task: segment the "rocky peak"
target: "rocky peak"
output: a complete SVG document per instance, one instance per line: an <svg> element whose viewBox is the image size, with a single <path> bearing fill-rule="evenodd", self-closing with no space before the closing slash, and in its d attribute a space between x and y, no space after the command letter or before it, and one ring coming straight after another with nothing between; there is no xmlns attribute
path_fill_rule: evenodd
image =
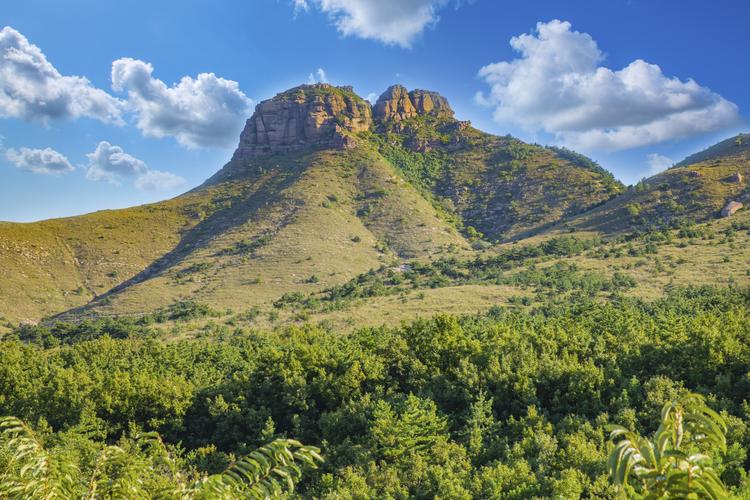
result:
<svg viewBox="0 0 750 500"><path fill-rule="evenodd" d="M454 114L446 98L435 92L418 89L408 92L406 88L400 85L392 85L379 98L374 107L374 117L384 121L402 121L420 115L432 115L453 117Z"/></svg>
<svg viewBox="0 0 750 500"><path fill-rule="evenodd" d="M427 90L415 89L410 92L409 95L419 114L433 114L439 116L444 116L453 117L454 113L446 98L436 92Z"/></svg>
<svg viewBox="0 0 750 500"><path fill-rule="evenodd" d="M412 102L406 88L400 85L393 85L386 90L378 99L374 107L374 117L385 120L401 121L413 117L417 115L417 111Z"/></svg>
<svg viewBox="0 0 750 500"><path fill-rule="evenodd" d="M353 147L356 143L352 133L369 130L372 124L372 112L369 104L354 93L352 87L337 87L327 84L315 84L296 87L258 104L252 116L248 119L241 135L239 145L234 155L234 159L243 159L266 156L314 147L321 148L338 148L345 149Z"/></svg>

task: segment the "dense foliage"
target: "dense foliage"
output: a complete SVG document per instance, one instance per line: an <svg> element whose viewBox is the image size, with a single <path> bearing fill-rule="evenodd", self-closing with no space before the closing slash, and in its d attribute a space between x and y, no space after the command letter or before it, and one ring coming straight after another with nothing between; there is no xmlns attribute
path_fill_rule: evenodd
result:
<svg viewBox="0 0 750 500"><path fill-rule="evenodd" d="M135 449L135 435L158 430L181 470L210 474L222 471L235 459L274 439L292 438L319 446L327 461L300 483L299 495L317 498L442 498L619 497L618 488L610 481L607 460L615 445L609 439L608 425L615 423L649 436L658 429L663 405L695 391L726 421L726 448L711 449L715 474L737 495L747 493L748 450L750 446L750 290L701 288L672 291L666 298L650 303L615 295L610 301L594 300L583 294L523 312L497 308L484 315L433 317L396 328L363 329L345 337L312 325L266 333L239 330L222 339L159 341L152 326L131 321L132 335L120 335L116 320L85 328L93 333L82 341L53 342L57 336L69 339L76 328L27 327L4 341L0 350L0 415L14 415L30 423L47 448L66 455L81 470L90 472L105 444ZM155 467L147 481L163 481L164 470ZM10 456L0 453L0 471Z"/></svg>

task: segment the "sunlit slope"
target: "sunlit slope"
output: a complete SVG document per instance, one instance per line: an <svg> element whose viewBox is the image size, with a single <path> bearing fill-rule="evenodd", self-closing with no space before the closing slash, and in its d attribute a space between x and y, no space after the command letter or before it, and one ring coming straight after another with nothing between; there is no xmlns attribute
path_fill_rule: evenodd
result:
<svg viewBox="0 0 750 500"><path fill-rule="evenodd" d="M622 195L572 221L571 225L579 229L594 230L608 233L685 222L701 222L720 217L722 208L732 201L743 202L746 208L750 203L750 135L742 134L721 142L704 151L689 157L672 168L638 183Z"/></svg>
<svg viewBox="0 0 750 500"><path fill-rule="evenodd" d="M0 222L0 316L14 320L32 320L86 303L96 296L104 293L120 282L137 274L178 244L184 231L189 230L215 209L220 190L211 189L198 193L192 193L170 201L121 210L108 210L81 216L22 224Z"/></svg>
<svg viewBox="0 0 750 500"><path fill-rule="evenodd" d="M750 139L745 134L725 141L628 190L594 161L569 150L528 144L512 137L487 134L456 118L446 99L435 92L392 86L373 107L348 88L319 84L296 87L260 103L247 122L230 163L200 186L172 200L145 206L27 224L0 223L0 316L13 323L56 315L69 319L99 315L144 314L187 298L233 314L257 307L267 310L284 295L308 295L344 283L372 269L400 269L414 262L434 262L446 257L468 261L507 243L531 244L541 238L574 232L608 238L686 222L713 222L727 201L747 202L750 171ZM457 302L448 305L451 296L438 281L418 293L425 296L396 313L401 299L370 296L365 302L384 305L391 318L441 308L472 311L515 294L522 296L530 292L500 279L491 293L461 280L455 283ZM691 273L678 266L671 281L680 282ZM732 273L740 272L744 263L732 253ZM343 311L330 310L319 317L347 318ZM356 303L364 315L379 315L365 303ZM714 259L715 246L703 248L705 259ZM636 287L652 293L664 283ZM745 209L732 216L732 221L743 220ZM282 321L297 321L282 310ZM690 262L690 254L676 257Z"/></svg>
<svg viewBox="0 0 750 500"><path fill-rule="evenodd" d="M346 281L358 274L401 258L421 258L450 251L455 252L468 249L468 244L448 222L372 148L365 146L347 152L332 150L296 153L255 161L248 165L229 164L230 175L217 175L217 181L199 189L220 189L238 194L227 202L227 208L218 211L184 234L181 243L138 276L117 286L109 293L74 313L114 314L147 312L180 299L192 299L220 308L242 309L272 301L285 293L306 292Z"/></svg>

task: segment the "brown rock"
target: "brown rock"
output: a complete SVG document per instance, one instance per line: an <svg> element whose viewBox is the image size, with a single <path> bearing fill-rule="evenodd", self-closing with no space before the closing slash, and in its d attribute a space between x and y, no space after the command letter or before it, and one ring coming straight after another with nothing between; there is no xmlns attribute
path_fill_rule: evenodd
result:
<svg viewBox="0 0 750 500"><path fill-rule="evenodd" d="M737 172L736 173L729 177L729 182L736 183L742 183L743 181L743 177L741 173Z"/></svg>
<svg viewBox="0 0 750 500"><path fill-rule="evenodd" d="M386 90L379 98L376 103L374 109L374 117L385 120L401 121L413 117L417 115L417 111L412 102L406 88L400 85L393 85Z"/></svg>
<svg viewBox="0 0 750 500"><path fill-rule="evenodd" d="M436 92L417 89L409 92L409 96L416 109L418 114L432 114L438 116L447 116L452 117L454 113L449 104L446 98Z"/></svg>
<svg viewBox="0 0 750 500"><path fill-rule="evenodd" d="M743 207L743 203L736 201L731 201L722 209L721 214L722 217L727 217L731 216Z"/></svg>
<svg viewBox="0 0 750 500"><path fill-rule="evenodd" d="M431 115L452 117L454 114L446 98L435 92L419 89L408 92L406 88L400 85L392 85L379 98L375 105L373 113L375 118L385 121L402 121L420 115Z"/></svg>
<svg viewBox="0 0 750 500"><path fill-rule="evenodd" d="M234 159L243 159L288 152L313 147L351 148L357 145L352 133L368 130L372 124L372 114L370 104L355 95L350 87L334 87L328 84L315 84L296 87L258 104L252 117L246 121L246 125L240 137L240 143L234 155Z"/></svg>

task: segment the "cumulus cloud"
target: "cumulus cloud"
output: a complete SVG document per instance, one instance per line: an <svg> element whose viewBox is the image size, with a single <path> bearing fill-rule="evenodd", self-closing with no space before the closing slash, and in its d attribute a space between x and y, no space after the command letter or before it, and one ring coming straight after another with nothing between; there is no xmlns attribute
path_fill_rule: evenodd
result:
<svg viewBox="0 0 750 500"><path fill-rule="evenodd" d="M0 32L0 117L22 118L26 120L46 122L53 119L88 117L111 123L122 124L122 103L104 91L94 87L86 78L79 76L63 76L48 60L38 47L30 43L24 35L7 25Z"/></svg>
<svg viewBox="0 0 750 500"><path fill-rule="evenodd" d="M135 185L138 189L150 191L169 190L180 188L185 185L185 179L169 172L154 170L150 170L136 178Z"/></svg>
<svg viewBox="0 0 750 500"><path fill-rule="evenodd" d="M18 168L33 173L57 176L69 173L75 170L74 168L65 156L51 148L39 149L33 149L22 147L20 150L8 149L5 154L6 158L14 165Z"/></svg>
<svg viewBox="0 0 750 500"><path fill-rule="evenodd" d="M252 101L241 91L237 82L221 78L212 73L201 73L195 78L186 76L170 87L160 80L153 77L153 66L145 62L129 58L123 58L112 62L112 88L117 91L128 91L128 108L137 114L137 127L147 136L159 138L171 136L186 147L226 147L235 143Z"/></svg>
<svg viewBox="0 0 750 500"><path fill-rule="evenodd" d="M655 153L647 154L647 161L649 165L650 169L650 173L653 175L661 172L671 167L675 163L672 159L663 155Z"/></svg>
<svg viewBox="0 0 750 500"><path fill-rule="evenodd" d="M105 180L112 183L118 183L121 178L134 178L139 175L145 174L148 170L147 165L142 161L124 152L121 147L113 145L106 141L101 141L97 146L95 151L86 155L89 161L86 177L92 180Z"/></svg>
<svg viewBox="0 0 750 500"><path fill-rule="evenodd" d="M327 76L325 72L322 68L318 68L315 72L310 73L308 77L308 84L323 83L328 83Z"/></svg>
<svg viewBox="0 0 750 500"><path fill-rule="evenodd" d="M739 113L736 105L690 79L682 80L664 75L660 67L638 59L619 71L600 66L605 57L590 34L571 30L571 23L554 20L548 23L538 23L535 33L525 34L512 38L510 44L521 55L517 59L490 64L479 70L479 76L491 86L488 94L478 93L477 101L495 108L494 116L497 121L518 124L530 130L543 130L572 146L592 150L617 151L692 136L733 126L739 122Z"/></svg>
<svg viewBox="0 0 750 500"><path fill-rule="evenodd" d="M91 180L99 181L103 180L118 185L122 179L133 179L137 188L147 190L166 190L180 187L185 183L184 179L171 173L150 169L145 162L126 153L121 147L113 145L106 141L101 141L93 152L86 155L89 162L86 168L86 177Z"/></svg>
<svg viewBox="0 0 750 500"><path fill-rule="evenodd" d="M378 94L372 92L367 95L366 100L370 102L373 106L376 103L378 98Z"/></svg>
<svg viewBox="0 0 750 500"><path fill-rule="evenodd" d="M447 4L449 0L294 0L295 12L306 11L314 7L327 14L342 35L375 40L391 45L396 45L406 48L410 47L414 40L428 27L432 26L439 20L437 12L442 7Z"/></svg>

